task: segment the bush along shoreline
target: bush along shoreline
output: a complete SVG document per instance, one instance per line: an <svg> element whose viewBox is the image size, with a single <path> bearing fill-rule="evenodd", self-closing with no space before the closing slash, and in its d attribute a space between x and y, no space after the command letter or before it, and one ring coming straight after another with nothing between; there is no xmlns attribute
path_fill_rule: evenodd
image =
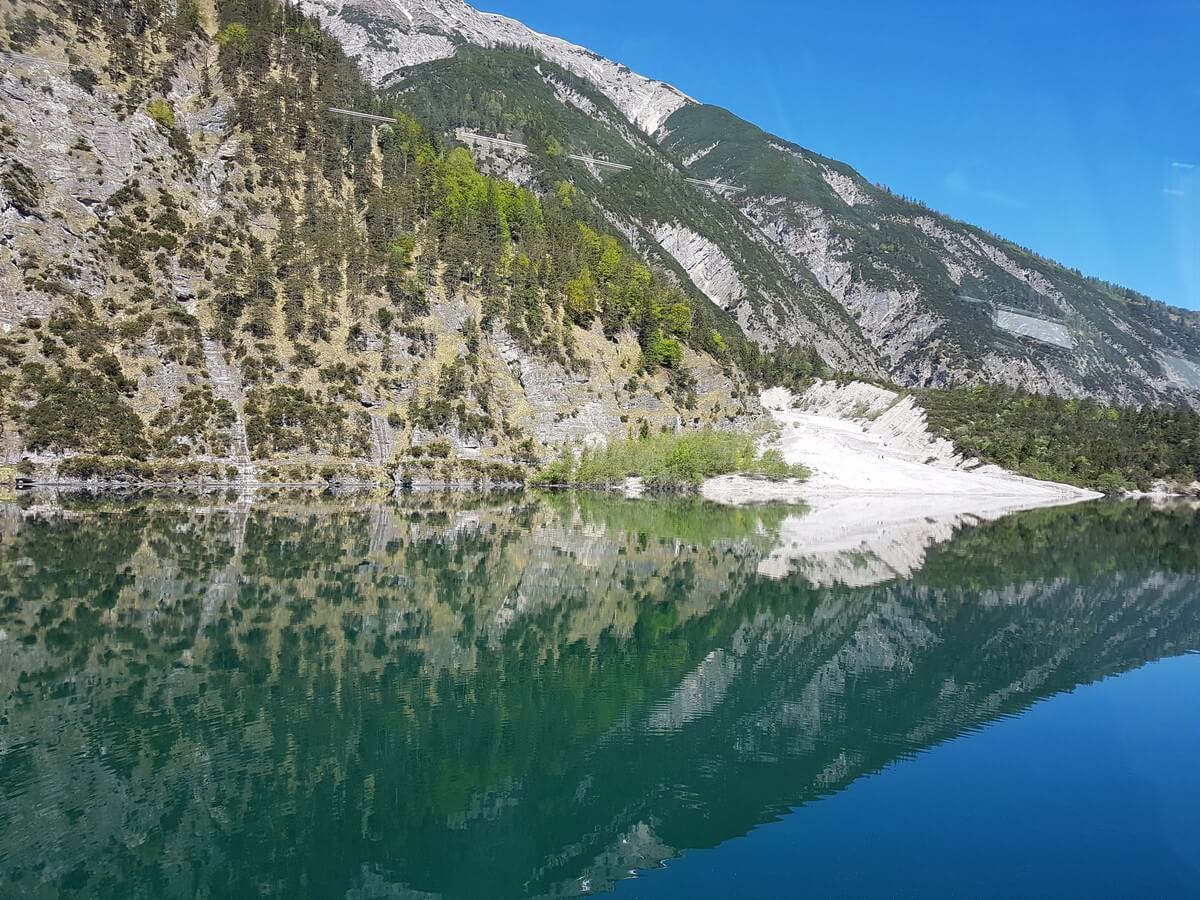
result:
<svg viewBox="0 0 1200 900"><path fill-rule="evenodd" d="M707 479L726 475L739 474L773 480L806 479L811 473L803 467L788 464L776 449L760 454L755 440L751 436L707 430L682 434L663 434L613 442L606 447L564 452L560 459L543 468L532 481L537 486L594 489L611 489L622 486L630 479L639 479L648 491L664 493L694 492Z"/></svg>

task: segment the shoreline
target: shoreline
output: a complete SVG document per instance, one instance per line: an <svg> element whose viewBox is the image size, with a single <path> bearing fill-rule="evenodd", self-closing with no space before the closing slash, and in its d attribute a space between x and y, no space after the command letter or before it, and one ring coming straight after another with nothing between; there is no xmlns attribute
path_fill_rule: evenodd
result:
<svg viewBox="0 0 1200 900"><path fill-rule="evenodd" d="M955 500L958 514L996 510L998 500L1007 501L1010 511L1091 501L1104 497L1101 493L1061 483L1041 481L962 457L952 444L929 433L923 412L909 397L859 382L841 385L819 381L798 397L783 388L764 391L761 401L776 425L779 436L762 448L778 450L788 464L805 466L813 473L805 482L761 483L733 475L707 481L701 492L711 500L739 506L749 502L802 501L815 508L848 499L887 501L905 498L917 516L925 505L944 511L947 499Z"/></svg>
<svg viewBox="0 0 1200 900"><path fill-rule="evenodd" d="M798 573L816 585L842 584L862 586L906 576L922 568L928 549L951 539L962 529L1027 511L1081 505L1105 498L1103 494L1069 485L1033 479L962 457L950 443L929 434L923 411L910 399L871 385L819 382L799 397L780 389L764 392L763 403L778 427L778 436L766 446L780 451L787 463L803 465L813 473L808 480L779 483L753 481L737 475L708 480L701 489L706 499L735 507L774 502L805 504L805 513L789 516L781 525L776 548L758 564L759 574L775 579Z"/></svg>
<svg viewBox="0 0 1200 900"><path fill-rule="evenodd" d="M871 583L918 569L929 547L949 539L960 529L1028 510L1071 506L1103 499L1104 494L1060 483L1040 481L961 457L950 443L928 433L923 412L910 399L871 385L819 382L799 397L780 389L764 392L763 401L779 431L768 447L779 450L787 463L804 465L813 473L807 481L778 483L758 481L734 475L706 481L701 492L708 500L734 507L773 502L805 504L807 511L785 520L776 549L760 566L760 573L772 577L805 568L814 582Z"/></svg>

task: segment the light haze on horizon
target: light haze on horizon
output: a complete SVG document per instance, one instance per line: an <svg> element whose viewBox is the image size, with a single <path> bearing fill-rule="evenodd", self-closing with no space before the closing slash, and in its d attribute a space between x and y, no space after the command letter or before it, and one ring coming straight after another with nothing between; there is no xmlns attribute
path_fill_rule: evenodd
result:
<svg viewBox="0 0 1200 900"><path fill-rule="evenodd" d="M1109 0L1091 4L1019 1L1000 8L933 0L916 9L874 0L839 3L783 3L749 0L733 5L712 0L580 4L549 0L480 0L475 6L521 20L534 29L581 44L647 75L670 83L699 101L723 106L768 131L856 167L865 177L1091 275L1121 284L1173 305L1200 310L1200 75L1194 61L1200 41L1200 5L1189 0L1160 0L1135 9Z"/></svg>

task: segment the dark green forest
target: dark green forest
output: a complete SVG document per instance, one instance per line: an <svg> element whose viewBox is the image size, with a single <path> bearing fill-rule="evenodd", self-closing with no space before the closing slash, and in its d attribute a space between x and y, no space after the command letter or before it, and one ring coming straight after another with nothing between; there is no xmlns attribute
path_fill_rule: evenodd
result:
<svg viewBox="0 0 1200 900"><path fill-rule="evenodd" d="M926 410L932 430L955 443L964 453L1035 478L1064 482L1110 492L1149 488L1157 479L1188 486L1200 473L1200 416L1186 408L1147 408L1139 410L1110 407L1092 401L1028 394L999 385L924 391L918 400Z"/></svg>

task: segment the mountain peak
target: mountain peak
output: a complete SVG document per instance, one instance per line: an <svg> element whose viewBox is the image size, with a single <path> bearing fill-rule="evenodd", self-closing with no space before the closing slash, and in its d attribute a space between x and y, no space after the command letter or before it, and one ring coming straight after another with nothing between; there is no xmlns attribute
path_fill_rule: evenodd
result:
<svg viewBox="0 0 1200 900"><path fill-rule="evenodd" d="M409 67L453 56L462 43L488 47L506 45L532 48L570 72L588 80L604 93L629 120L648 134L654 134L673 113L694 100L672 86L641 75L586 48L535 31L510 17L480 11L459 0L299 0L298 7L317 18L340 40L348 55L357 59L367 77L378 86L391 86Z"/></svg>

